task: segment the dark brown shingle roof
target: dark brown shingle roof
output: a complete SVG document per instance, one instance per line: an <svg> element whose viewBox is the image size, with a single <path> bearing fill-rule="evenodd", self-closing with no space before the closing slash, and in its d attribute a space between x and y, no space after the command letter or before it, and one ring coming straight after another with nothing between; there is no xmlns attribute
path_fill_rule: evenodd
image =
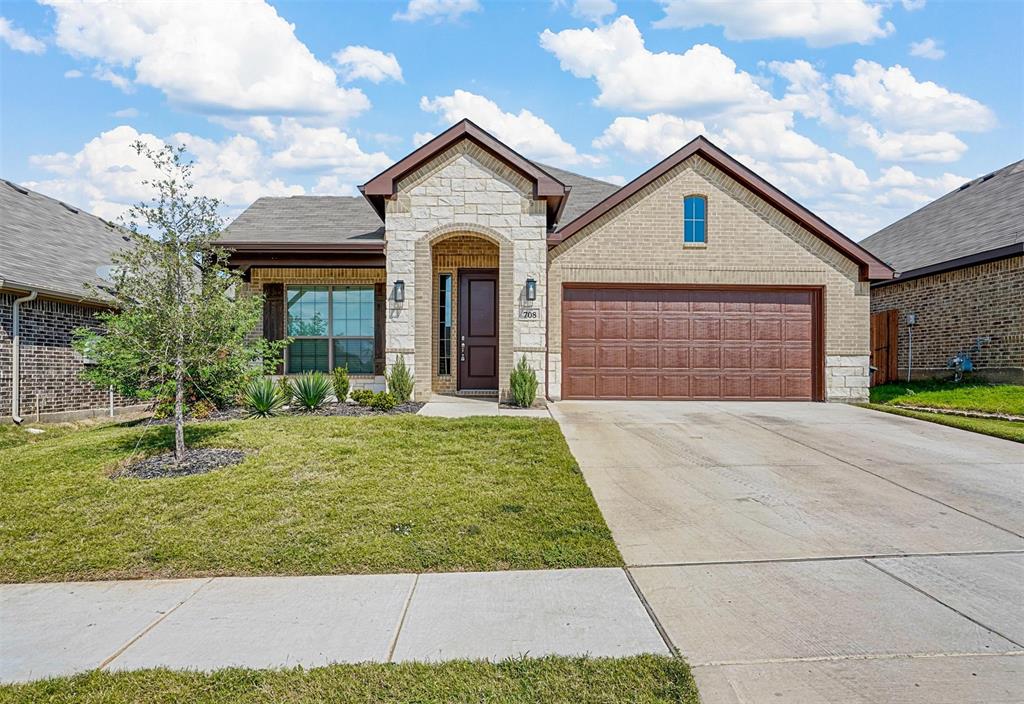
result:
<svg viewBox="0 0 1024 704"><path fill-rule="evenodd" d="M225 230L221 238L224 243L255 243L260 242L310 244L329 244L347 241L372 243L384 241L384 226L373 207L363 197L327 196L261 197L235 219Z"/></svg>
<svg viewBox="0 0 1024 704"><path fill-rule="evenodd" d="M102 285L103 280L97 270L110 266L112 254L128 246L122 232L104 220L60 201L7 181L0 181L0 281L4 287L18 289L30 288L76 300L102 300L103 296L87 288L87 284Z"/></svg>
<svg viewBox="0 0 1024 704"><path fill-rule="evenodd" d="M902 273L1013 245L1024 243L1024 160L1009 165L993 173L973 180L863 240L860 244Z"/></svg>

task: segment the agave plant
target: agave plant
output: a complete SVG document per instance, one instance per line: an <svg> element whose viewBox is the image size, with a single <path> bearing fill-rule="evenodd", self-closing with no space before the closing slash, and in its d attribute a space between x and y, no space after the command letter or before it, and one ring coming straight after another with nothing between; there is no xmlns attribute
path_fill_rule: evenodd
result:
<svg viewBox="0 0 1024 704"><path fill-rule="evenodd" d="M268 417L277 415L286 401L278 387L271 379L265 377L253 381L245 388L243 401L250 417Z"/></svg>
<svg viewBox="0 0 1024 704"><path fill-rule="evenodd" d="M305 411L314 411L320 408L325 402L332 390L332 384L326 375L320 372L309 372L295 378L292 383L292 401Z"/></svg>

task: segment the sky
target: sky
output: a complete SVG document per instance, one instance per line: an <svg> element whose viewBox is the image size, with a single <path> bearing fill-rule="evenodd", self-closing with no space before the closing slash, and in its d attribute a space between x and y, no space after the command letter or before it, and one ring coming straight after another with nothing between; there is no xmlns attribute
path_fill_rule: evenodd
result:
<svg viewBox="0 0 1024 704"><path fill-rule="evenodd" d="M200 191L221 200L228 219L262 196L359 194L356 187L462 117L468 117L530 159L620 184L633 179L700 133L852 238L863 238L965 182L1024 157L1024 1L848 0L779 0L729 3L712 0L535 0L404 0L397 2L136 1L95 4L71 0L5 1L0 6L0 176L112 220L147 193L141 185L149 170L130 146L135 140L186 146Z"/></svg>

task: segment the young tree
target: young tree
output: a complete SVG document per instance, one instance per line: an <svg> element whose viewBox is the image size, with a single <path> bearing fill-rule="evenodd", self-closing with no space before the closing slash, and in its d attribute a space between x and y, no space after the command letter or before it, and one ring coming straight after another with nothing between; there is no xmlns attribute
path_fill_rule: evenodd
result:
<svg viewBox="0 0 1024 704"><path fill-rule="evenodd" d="M86 374L95 384L114 386L120 393L137 398L173 399L175 462L185 458L184 423L186 395L223 394L225 387L239 389L252 375L261 373L260 359L267 365L275 363L281 346L245 339L259 321L263 302L259 295L243 295L240 275L226 266L226 252L215 245L223 224L216 199L194 193L191 162L185 158L184 149L165 145L157 150L138 140L131 146L152 163L157 176L142 183L154 192L152 197L131 207L121 222L130 245L115 255L107 295L113 298L113 309L99 315L103 333L82 329L76 333L78 350L96 363Z"/></svg>

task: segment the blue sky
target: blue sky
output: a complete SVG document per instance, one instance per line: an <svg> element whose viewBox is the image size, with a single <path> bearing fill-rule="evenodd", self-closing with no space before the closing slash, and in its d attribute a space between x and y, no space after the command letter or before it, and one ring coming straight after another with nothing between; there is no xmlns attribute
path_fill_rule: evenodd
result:
<svg viewBox="0 0 1024 704"><path fill-rule="evenodd" d="M961 184L1024 156L1024 2L937 2L933 0L783 0L729 4L710 0L509 2L493 0L405 0L401 2L140 2L100 5L48 0L42 4L7 1L0 8L0 175L111 218L145 193L138 184L147 171L128 146L136 139L185 143L196 160L200 188L223 201L229 217L261 195L355 194L354 187L461 117L469 117L532 159L623 184L701 132L855 239L865 236Z"/></svg>

